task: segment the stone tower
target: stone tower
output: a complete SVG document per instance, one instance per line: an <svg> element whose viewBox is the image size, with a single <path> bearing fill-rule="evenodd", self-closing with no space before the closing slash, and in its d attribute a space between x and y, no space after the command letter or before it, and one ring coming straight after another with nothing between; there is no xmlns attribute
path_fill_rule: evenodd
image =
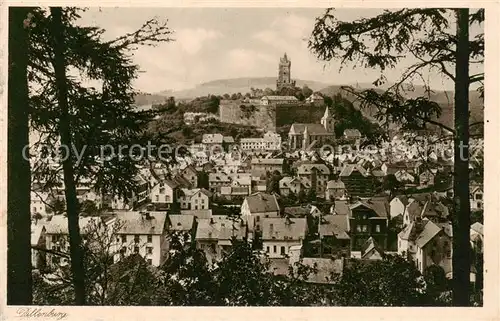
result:
<svg viewBox="0 0 500 321"><path fill-rule="evenodd" d="M335 123L333 116L330 113L329 108L327 105L325 111L323 118L322 116L321 121L321 125L323 125L323 126L328 133L332 133L334 131L334 127Z"/></svg>
<svg viewBox="0 0 500 321"><path fill-rule="evenodd" d="M291 62L288 58L286 52L282 58L280 58L279 67L278 77L276 87L277 91L279 91L283 88L290 87L295 87L295 81L291 81Z"/></svg>

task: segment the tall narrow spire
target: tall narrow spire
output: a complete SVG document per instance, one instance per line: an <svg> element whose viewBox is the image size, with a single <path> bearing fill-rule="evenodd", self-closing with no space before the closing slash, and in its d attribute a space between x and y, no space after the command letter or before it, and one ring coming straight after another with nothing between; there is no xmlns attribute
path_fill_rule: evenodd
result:
<svg viewBox="0 0 500 321"><path fill-rule="evenodd" d="M325 111L323 118L329 118L331 117L330 113L329 108L327 105Z"/></svg>
<svg viewBox="0 0 500 321"><path fill-rule="evenodd" d="M321 123L327 132L332 132L334 129L334 121L333 117L330 113L329 107L327 106L326 106L324 115L321 119Z"/></svg>

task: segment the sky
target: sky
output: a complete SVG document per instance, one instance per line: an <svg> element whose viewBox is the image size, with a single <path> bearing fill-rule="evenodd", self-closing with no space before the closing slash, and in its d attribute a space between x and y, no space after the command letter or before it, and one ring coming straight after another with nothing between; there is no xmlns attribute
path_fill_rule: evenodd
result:
<svg viewBox="0 0 500 321"><path fill-rule="evenodd" d="M311 80L334 84L342 84L371 83L380 76L380 72L348 65L339 72L340 64L336 61L328 62L318 61L307 47L307 40L314 26L315 18L320 16L325 10L321 8L93 8L82 14L79 24L97 26L106 29L105 37L111 39L136 30L146 21L153 18L166 23L174 33L172 37L175 41L162 43L155 47L144 46L135 51L133 59L140 67L141 72L134 84L137 89L146 92L153 93L165 90L179 90L191 88L198 84L212 80L245 77L277 77L279 58L286 52L292 62L291 73L293 79ZM338 16L346 20L351 20L376 15L381 9L358 9L337 9ZM441 77L430 74L431 86L437 89L452 88L452 84ZM402 69L384 73L390 81L396 81L401 73Z"/></svg>

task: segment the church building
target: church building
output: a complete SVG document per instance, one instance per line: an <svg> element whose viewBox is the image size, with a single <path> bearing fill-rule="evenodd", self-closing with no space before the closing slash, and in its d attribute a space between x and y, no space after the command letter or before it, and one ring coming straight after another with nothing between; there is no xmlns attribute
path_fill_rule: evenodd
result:
<svg viewBox="0 0 500 321"><path fill-rule="evenodd" d="M293 149L306 148L315 142L314 146L311 148L320 148L322 144L335 139L334 128L335 122L333 116L331 115L328 107L326 107L324 115L321 119L321 124L316 124L312 123L308 124L294 123L291 127L288 135L290 148Z"/></svg>

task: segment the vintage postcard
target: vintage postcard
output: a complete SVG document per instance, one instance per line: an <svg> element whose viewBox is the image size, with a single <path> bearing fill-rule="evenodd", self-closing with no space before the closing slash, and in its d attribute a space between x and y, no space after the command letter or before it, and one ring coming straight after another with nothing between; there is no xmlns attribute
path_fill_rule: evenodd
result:
<svg viewBox="0 0 500 321"><path fill-rule="evenodd" d="M498 305L498 164L496 160L498 129L498 2L459 3L417 2L398 3L297 1L293 2L119 3L3 3L2 8L2 131L2 236L2 311L6 320L209 319L348 319L411 319L434 318L494 320L500 317Z"/></svg>

